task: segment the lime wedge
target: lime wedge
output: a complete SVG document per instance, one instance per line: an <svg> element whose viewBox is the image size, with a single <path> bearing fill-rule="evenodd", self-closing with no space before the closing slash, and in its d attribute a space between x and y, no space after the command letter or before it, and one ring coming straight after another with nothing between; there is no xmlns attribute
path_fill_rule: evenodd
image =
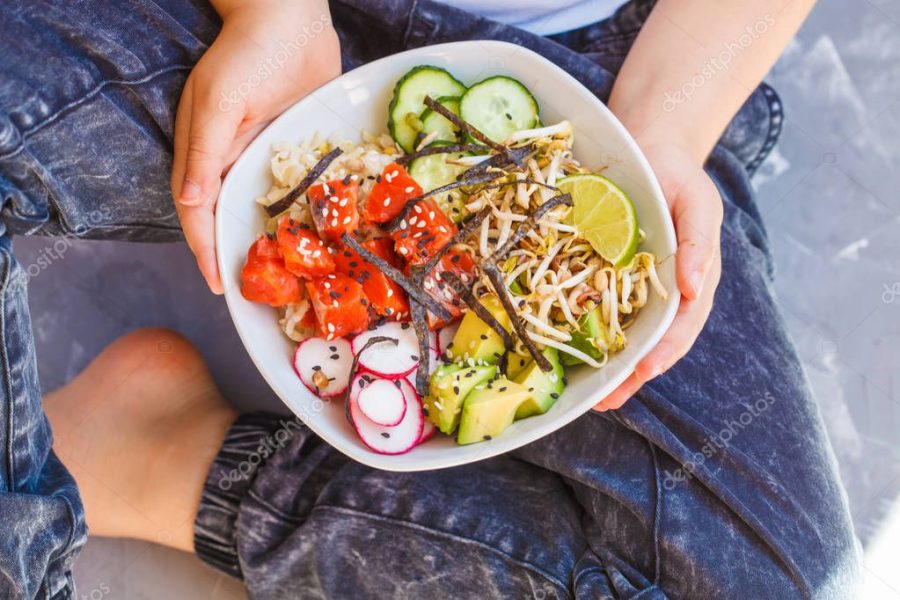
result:
<svg viewBox="0 0 900 600"><path fill-rule="evenodd" d="M639 233L636 213L633 205L624 192L611 181L603 176L590 174L579 174L560 179L557 184L561 191L570 194L573 200L573 207L568 220L603 258L617 266L625 265L633 258L639 241Z"/></svg>

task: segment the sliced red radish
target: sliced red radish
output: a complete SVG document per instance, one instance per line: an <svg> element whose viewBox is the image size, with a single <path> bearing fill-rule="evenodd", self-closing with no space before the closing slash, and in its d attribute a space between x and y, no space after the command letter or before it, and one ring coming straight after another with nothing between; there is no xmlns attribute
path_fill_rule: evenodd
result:
<svg viewBox="0 0 900 600"><path fill-rule="evenodd" d="M414 329L408 322L402 323L391 321L356 336L353 340L352 345L353 353L357 354L362 350L369 339L376 336L383 336L396 339L398 344L377 344L365 350L358 360L360 367L379 376L391 379L402 378L414 369L419 361L418 350L418 343Z"/></svg>
<svg viewBox="0 0 900 600"><path fill-rule="evenodd" d="M439 354L445 353L448 346L452 341L460 325L460 319L440 329L437 333L438 343L438 350Z"/></svg>
<svg viewBox="0 0 900 600"><path fill-rule="evenodd" d="M407 400L400 388L399 380L394 380L375 378L363 386L356 394L356 398L360 411L375 424L390 427L398 425L402 420L407 410ZM366 380L361 378L360 383Z"/></svg>
<svg viewBox="0 0 900 600"><path fill-rule="evenodd" d="M331 398L341 394L347 389L353 358L351 344L346 340L341 338L330 340L317 337L311 337L301 342L297 347L294 355L293 364L294 369L303 384L312 392L322 398Z"/></svg>
<svg viewBox="0 0 900 600"><path fill-rule="evenodd" d="M407 402L407 409L402 419L396 426L388 427L376 424L362 413L356 394L349 394L349 413L354 426L358 434L365 445L377 453L391 455L405 453L414 447L421 439L425 422L421 403L418 398L413 387L404 379L397 379L397 384Z"/></svg>
<svg viewBox="0 0 900 600"><path fill-rule="evenodd" d="M421 444L427 442L434 434L437 428L433 423L426 419L424 423L423 431L417 444Z"/></svg>

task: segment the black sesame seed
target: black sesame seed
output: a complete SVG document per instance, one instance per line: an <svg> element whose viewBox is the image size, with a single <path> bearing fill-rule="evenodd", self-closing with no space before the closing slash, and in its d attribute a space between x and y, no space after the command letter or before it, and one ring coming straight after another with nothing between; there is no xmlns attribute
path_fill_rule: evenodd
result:
<svg viewBox="0 0 900 600"><path fill-rule="evenodd" d="M487 338L489 337L485 334L481 334L480 337L480 339L485 340L489 339Z"/></svg>
<svg viewBox="0 0 900 600"><path fill-rule="evenodd" d="M507 386L503 386L499 388L499 392L504 392L508 389Z"/></svg>
<svg viewBox="0 0 900 600"><path fill-rule="evenodd" d="M312 368L313 371L319 371L321 370L321 366L317 365L314 365Z"/></svg>
<svg viewBox="0 0 900 600"><path fill-rule="evenodd" d="M528 392L533 392L535 388L533 387L529 387L528 390Z"/></svg>
<svg viewBox="0 0 900 600"><path fill-rule="evenodd" d="M336 352L337 350L336 346L332 345L328 347L331 352Z"/></svg>
<svg viewBox="0 0 900 600"><path fill-rule="evenodd" d="M375 178L375 181L378 183L380 183L382 178L381 179L381 175L377 175Z"/></svg>
<svg viewBox="0 0 900 600"><path fill-rule="evenodd" d="M349 174L345 176L345 177L342 181L343 185L348 185L351 183L352 179L351 175Z"/></svg>
<svg viewBox="0 0 900 600"><path fill-rule="evenodd" d="M550 395L552 399L557 399L559 398L559 394L557 393L551 393Z"/></svg>
<svg viewBox="0 0 900 600"><path fill-rule="evenodd" d="M390 434L387 432L382 432L381 435L384 438L390 438Z"/></svg>
<svg viewBox="0 0 900 600"><path fill-rule="evenodd" d="M330 293L329 291L329 295L332 299L336 299L341 297L341 295L340 293L335 291L331 291Z"/></svg>
<svg viewBox="0 0 900 600"><path fill-rule="evenodd" d="M508 120L512 120L512 118L510 114L509 113L505 113L505 115Z"/></svg>
<svg viewBox="0 0 900 600"><path fill-rule="evenodd" d="M453 347L453 342L451 342L447 345L447 349L449 349Z"/></svg>
<svg viewBox="0 0 900 600"><path fill-rule="evenodd" d="M411 355L410 356L411 360L418 362L419 358L417 355L413 354Z"/></svg>
<svg viewBox="0 0 900 600"><path fill-rule="evenodd" d="M410 323L408 322L405 322L401 323L401 329L404 330L408 330L410 326Z"/></svg>
<svg viewBox="0 0 900 600"><path fill-rule="evenodd" d="M484 441L490 441L492 438L493 437L489 435L485 435L483 438Z"/></svg>
<svg viewBox="0 0 900 600"><path fill-rule="evenodd" d="M340 357L340 355L335 353L335 354L330 355L330 357L329 358L333 360L338 360Z"/></svg>
<svg viewBox="0 0 900 600"><path fill-rule="evenodd" d="M563 386L564 385L568 386L568 381L566 377L564 376L562 379Z"/></svg>
<svg viewBox="0 0 900 600"><path fill-rule="evenodd" d="M352 253L349 251L344 249L343 254L346 257L352 257Z"/></svg>
<svg viewBox="0 0 900 600"><path fill-rule="evenodd" d="M525 359L524 358L520 358L520 367L524 367L526 363Z"/></svg>
<svg viewBox="0 0 900 600"><path fill-rule="evenodd" d="M460 391L460 389L458 386L454 386L453 388L454 394L459 395Z"/></svg>
<svg viewBox="0 0 900 600"><path fill-rule="evenodd" d="M350 261L349 264L351 268L356 268L358 265L357 261Z"/></svg>

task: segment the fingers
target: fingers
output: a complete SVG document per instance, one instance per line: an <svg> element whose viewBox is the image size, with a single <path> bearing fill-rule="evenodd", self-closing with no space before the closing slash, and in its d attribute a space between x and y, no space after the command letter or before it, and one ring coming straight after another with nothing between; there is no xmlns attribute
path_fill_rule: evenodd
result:
<svg viewBox="0 0 900 600"><path fill-rule="evenodd" d="M714 183L704 172L698 171L697 177L679 190L679 197L673 200L673 217L678 240L678 247L676 255L676 275L679 288L683 296L690 300L698 299L705 288L712 263L719 250L720 232L723 209L720 195Z"/></svg>
<svg viewBox="0 0 900 600"><path fill-rule="evenodd" d="M192 105L189 128L186 143L182 142L183 154L183 173L176 199L185 206L197 206L215 198L222 171L226 164L227 155L235 138L241 118L236 107L230 107L226 110L222 110L211 92L195 84L192 93ZM185 133L183 128L179 133Z"/></svg>
<svg viewBox="0 0 900 600"><path fill-rule="evenodd" d="M171 183L176 206L187 243L196 257L200 270L212 292L222 294L223 288L216 261L214 234L214 215L215 201L219 191L220 178L236 133L239 116L222 110L215 103L213 94L200 90L194 78L189 78L182 95L176 115L173 170Z"/></svg>
<svg viewBox="0 0 900 600"><path fill-rule="evenodd" d="M672 324L660 342L638 364L634 372L644 383L658 376L670 368L690 350L703 328L711 311L716 287L720 276L720 264L717 257L713 264L700 297L694 301L683 298Z"/></svg>
<svg viewBox="0 0 900 600"><path fill-rule="evenodd" d="M711 311L714 297L721 271L721 266L717 255L713 261L703 287L700 297L694 300L683 298L673 323L660 342L638 364L634 371L626 381L593 408L600 412L619 408L646 383L669 369L690 350L703 328Z"/></svg>

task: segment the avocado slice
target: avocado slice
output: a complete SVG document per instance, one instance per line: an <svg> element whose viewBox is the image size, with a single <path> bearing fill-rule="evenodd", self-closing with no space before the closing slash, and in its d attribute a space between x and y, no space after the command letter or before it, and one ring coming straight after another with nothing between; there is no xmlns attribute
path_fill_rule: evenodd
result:
<svg viewBox="0 0 900 600"><path fill-rule="evenodd" d="M506 363L507 365L505 374L508 379L515 380L518 374L521 373L532 359L529 354L520 354L514 351L508 351L506 355Z"/></svg>
<svg viewBox="0 0 900 600"><path fill-rule="evenodd" d="M553 367L552 371L545 372L533 361L513 380L525 388L530 393L530 398L521 404L517 410L515 420L546 413L560 396L565 386L564 373L557 350L551 347L545 347L542 352Z"/></svg>
<svg viewBox="0 0 900 600"><path fill-rule="evenodd" d="M470 358L492 364L497 364L505 351L503 341L499 334L477 316L474 311L469 310L465 315L451 343L447 348L452 359L459 360L466 360ZM481 303L507 331L511 330L511 322L498 297L493 294L487 294L478 299Z"/></svg>
<svg viewBox="0 0 900 600"><path fill-rule="evenodd" d="M497 366L484 365L468 366L456 364L448 364L440 367L432 374L429 386L429 394L424 398L425 412L428 419L442 432L446 434L452 434L459 422L461 409L464 400L474 387L494 377L497 371Z"/></svg>
<svg viewBox="0 0 900 600"><path fill-rule="evenodd" d="M459 444L469 444L488 440L499 435L513 422L517 409L532 396L526 388L505 378L501 377L486 384L480 384L466 397L463 405L457 438Z"/></svg>
<svg viewBox="0 0 900 600"><path fill-rule="evenodd" d="M595 359L601 359L604 355L594 344L591 340L598 339L604 342L609 346L609 338L607 328L603 322L601 306L597 306L579 319L579 329L572 333L572 339L569 345ZM564 353L561 358L562 364L568 366L582 364L581 360L571 355Z"/></svg>

